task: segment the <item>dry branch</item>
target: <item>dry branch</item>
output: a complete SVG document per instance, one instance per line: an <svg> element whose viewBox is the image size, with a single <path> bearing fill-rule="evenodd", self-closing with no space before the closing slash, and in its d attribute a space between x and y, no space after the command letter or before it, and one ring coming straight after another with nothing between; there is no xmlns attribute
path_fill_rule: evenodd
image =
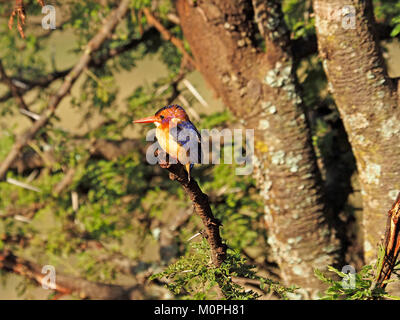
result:
<svg viewBox="0 0 400 320"><path fill-rule="evenodd" d="M17 18L17 28L22 38L26 38L25 37L23 30L23 26L25 23L26 16L25 11L24 5L22 0L16 0L15 2L15 6L11 14L8 22L8 26L11 31L13 24L15 15Z"/></svg>
<svg viewBox="0 0 400 320"><path fill-rule="evenodd" d="M15 5L13 10L10 15L8 23L8 26L10 30L12 29L15 15L17 18L17 29L24 40L25 36L25 33L24 35L23 27L25 23L26 16L25 9L23 2L23 0L15 0ZM39 5L43 7L45 5L43 0L38 0Z"/></svg>
<svg viewBox="0 0 400 320"><path fill-rule="evenodd" d="M104 42L111 34L122 18L127 12L129 8L130 0L123 0L118 7L118 8L113 11L105 23L96 35L89 41L83 54L78 62L65 78L64 82L55 95L51 97L47 107L33 126L18 137L10 152L0 166L0 180L4 180L6 173L19 154L23 147L25 147L47 123L54 114L60 102L69 92L72 86L85 68L87 68L92 58L92 53L99 49Z"/></svg>
<svg viewBox="0 0 400 320"><path fill-rule="evenodd" d="M140 286L134 286L130 287L124 286L90 282L84 279L66 275L56 272L55 290L61 294L77 294L80 298L93 299L142 299L144 295L143 290ZM40 285L42 284L42 280L47 275L42 273L42 266L16 256L12 252L6 251L0 251L0 269L23 276L35 281Z"/></svg>
<svg viewBox="0 0 400 320"><path fill-rule="evenodd" d="M400 193L399 193L395 202L391 209L388 211L388 215L384 243L385 254L384 256L382 266L379 272L376 283L377 287L385 288L387 284L383 281L389 280L396 264L400 249L400 219L399 221L400 213Z"/></svg>

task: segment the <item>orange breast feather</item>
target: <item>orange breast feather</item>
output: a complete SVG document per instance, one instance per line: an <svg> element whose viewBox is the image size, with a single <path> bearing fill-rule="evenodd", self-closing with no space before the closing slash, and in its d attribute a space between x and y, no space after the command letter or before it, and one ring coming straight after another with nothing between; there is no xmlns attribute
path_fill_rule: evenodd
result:
<svg viewBox="0 0 400 320"><path fill-rule="evenodd" d="M176 140L170 133L170 129L167 124L161 124L156 130L156 137L160 147L172 157L178 160L181 164L186 164L189 160L186 149L180 145Z"/></svg>

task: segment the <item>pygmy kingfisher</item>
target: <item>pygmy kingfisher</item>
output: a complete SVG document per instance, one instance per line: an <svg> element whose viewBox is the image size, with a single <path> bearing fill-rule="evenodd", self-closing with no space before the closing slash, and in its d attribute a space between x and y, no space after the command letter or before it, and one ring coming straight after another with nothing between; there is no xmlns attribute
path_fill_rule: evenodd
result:
<svg viewBox="0 0 400 320"><path fill-rule="evenodd" d="M154 123L156 127L156 138L161 148L171 157L177 160L184 165L188 175L188 179L190 182L190 173L195 163L201 163L201 138L200 134L194 125L190 120L184 109L178 105L168 105L158 110L154 116L144 118L134 121L134 123Z"/></svg>

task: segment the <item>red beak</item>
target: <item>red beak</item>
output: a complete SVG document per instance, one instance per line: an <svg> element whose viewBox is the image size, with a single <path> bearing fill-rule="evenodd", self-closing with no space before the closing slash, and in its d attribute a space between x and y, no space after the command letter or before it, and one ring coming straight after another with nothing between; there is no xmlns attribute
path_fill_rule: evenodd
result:
<svg viewBox="0 0 400 320"><path fill-rule="evenodd" d="M153 116L149 117L148 117L140 119L133 121L133 123L153 123L159 121L157 117Z"/></svg>

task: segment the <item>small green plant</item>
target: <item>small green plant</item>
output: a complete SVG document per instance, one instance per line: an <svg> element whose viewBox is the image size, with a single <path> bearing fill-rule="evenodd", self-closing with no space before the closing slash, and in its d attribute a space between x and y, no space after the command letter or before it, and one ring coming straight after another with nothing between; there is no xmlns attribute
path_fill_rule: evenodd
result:
<svg viewBox="0 0 400 320"><path fill-rule="evenodd" d="M319 270L315 268L314 272L317 278L328 285L328 288L321 297L322 300L367 300L390 299L400 300L400 297L399 297L388 294L384 288L377 286L377 278L382 267L382 264L385 252L382 246L378 251L378 259L374 266L370 265L366 265L357 273L345 273L331 266L328 266L328 270L336 274L342 280L336 280L325 275ZM382 283L386 284L392 282L399 281L397 280L387 280Z"/></svg>
<svg viewBox="0 0 400 320"><path fill-rule="evenodd" d="M176 262L168 266L166 270L151 276L150 280L166 278L167 282L166 287L173 293L183 299L204 299L217 298L217 287L224 298L230 300L242 300L257 299L260 295L252 290L245 290L242 286L235 282L236 278L257 280L259 284L260 289L268 293L273 292L283 299L287 298L286 293L292 293L297 289L294 286L287 288L272 280L257 276L253 270L254 266L246 264L246 260L240 256L240 254L232 250L228 250L227 258L221 266L217 268L212 265L210 254L210 249L208 243L204 240L191 244L187 254L182 257Z"/></svg>

